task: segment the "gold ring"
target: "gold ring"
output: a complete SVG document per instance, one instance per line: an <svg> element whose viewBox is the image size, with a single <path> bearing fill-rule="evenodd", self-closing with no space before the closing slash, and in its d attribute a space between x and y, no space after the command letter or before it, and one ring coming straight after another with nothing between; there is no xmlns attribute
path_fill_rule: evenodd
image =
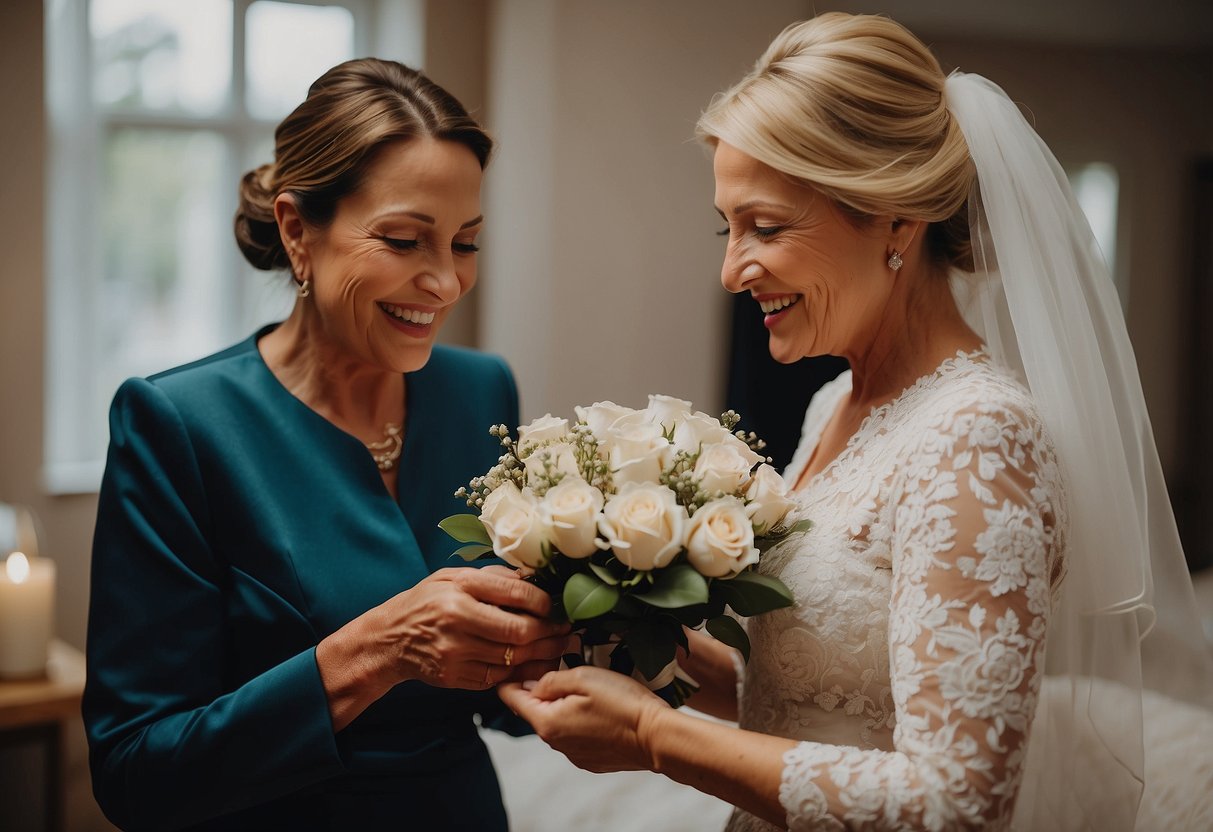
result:
<svg viewBox="0 0 1213 832"><path fill-rule="evenodd" d="M514 649L514 645L507 645L505 649L503 660L504 666L509 667L513 665Z"/></svg>

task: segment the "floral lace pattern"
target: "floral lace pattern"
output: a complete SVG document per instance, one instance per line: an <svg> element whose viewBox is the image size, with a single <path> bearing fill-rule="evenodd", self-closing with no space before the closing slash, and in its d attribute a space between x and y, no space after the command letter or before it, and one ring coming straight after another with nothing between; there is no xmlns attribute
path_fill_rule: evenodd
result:
<svg viewBox="0 0 1213 832"><path fill-rule="evenodd" d="M814 529L769 552L761 569L782 579L795 593L798 605L747 622L753 646L739 704L741 727L802 741L785 754L780 796L790 829L941 829L965 826L1000 829L1009 825L1043 672L1045 627L1053 593L1063 577L1064 508L1055 456L1027 391L981 353L958 353L867 418L841 454L797 493L798 513L814 521ZM830 417L851 386L846 372L813 398L799 448L785 476L796 482ZM769 824L738 810L728 825L733 832L770 829Z"/></svg>

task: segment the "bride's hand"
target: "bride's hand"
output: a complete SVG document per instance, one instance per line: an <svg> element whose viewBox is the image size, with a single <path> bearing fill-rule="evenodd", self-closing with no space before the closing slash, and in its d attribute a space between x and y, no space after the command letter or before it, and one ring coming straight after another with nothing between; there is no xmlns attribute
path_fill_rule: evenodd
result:
<svg viewBox="0 0 1213 832"><path fill-rule="evenodd" d="M498 694L508 707L528 722L545 742L563 753L578 767L594 772L633 770L650 770L654 769L649 740L654 726L670 708L665 702L630 677L606 669L583 666L574 669L549 673L536 682L510 683L499 686Z"/></svg>

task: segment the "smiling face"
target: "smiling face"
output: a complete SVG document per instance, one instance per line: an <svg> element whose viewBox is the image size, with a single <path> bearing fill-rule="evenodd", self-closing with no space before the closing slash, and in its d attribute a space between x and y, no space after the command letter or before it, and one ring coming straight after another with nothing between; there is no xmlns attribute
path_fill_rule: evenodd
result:
<svg viewBox="0 0 1213 832"><path fill-rule="evenodd" d="M862 228L847 219L821 193L784 175L725 142L718 142L714 153L715 205L729 223L727 249L721 275L722 285L731 292L749 292L764 311L771 355L783 364L808 356L853 354L872 341L893 288L892 272L888 269L888 240L878 220Z"/></svg>
<svg viewBox="0 0 1213 832"><path fill-rule="evenodd" d="M326 341L353 359L394 372L416 371L428 361L436 332L458 300L472 288L476 279L476 238L481 226L480 193L482 171L476 156L463 144L428 138L389 143L377 151L357 190L340 200L331 223L322 228L310 228L297 219L287 221L285 237L295 237L292 258L296 274L312 281L312 303ZM292 235L290 223L297 223L298 233Z"/></svg>

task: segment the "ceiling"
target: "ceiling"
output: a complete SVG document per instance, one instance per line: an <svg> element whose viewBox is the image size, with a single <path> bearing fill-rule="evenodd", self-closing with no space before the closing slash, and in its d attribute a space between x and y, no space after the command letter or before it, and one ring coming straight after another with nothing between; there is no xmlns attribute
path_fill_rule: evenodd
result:
<svg viewBox="0 0 1213 832"><path fill-rule="evenodd" d="M1061 43L1074 43L1086 45L1154 48L1167 47L1213 47L1213 0L1037 0L832 0L819 0L808 4L812 13L833 9L853 12L884 13L924 35Z"/></svg>

